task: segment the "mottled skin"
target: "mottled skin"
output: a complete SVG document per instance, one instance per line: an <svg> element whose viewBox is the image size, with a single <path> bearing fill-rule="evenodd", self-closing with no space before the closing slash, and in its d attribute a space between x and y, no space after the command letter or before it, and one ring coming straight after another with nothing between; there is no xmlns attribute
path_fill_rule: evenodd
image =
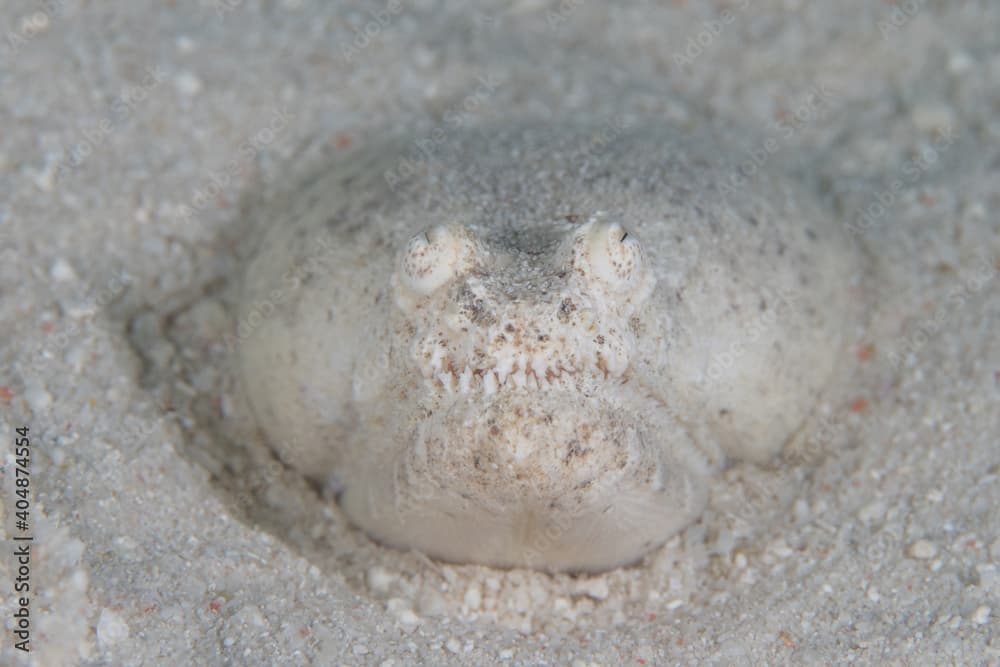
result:
<svg viewBox="0 0 1000 667"><path fill-rule="evenodd" d="M560 570L597 571L636 560L698 516L706 502L706 478L729 457L765 462L799 433L830 380L839 352L858 315L847 288L860 272L860 260L836 223L788 179L761 172L742 177L724 163L731 155L708 136L687 136L672 128L648 124L634 129L520 127L456 135L427 159L399 168L408 143L372 149L334 167L274 209L260 250L247 269L239 354L249 395L263 428L283 460L312 478L340 486L340 504L351 520L380 542L453 561Z"/></svg>

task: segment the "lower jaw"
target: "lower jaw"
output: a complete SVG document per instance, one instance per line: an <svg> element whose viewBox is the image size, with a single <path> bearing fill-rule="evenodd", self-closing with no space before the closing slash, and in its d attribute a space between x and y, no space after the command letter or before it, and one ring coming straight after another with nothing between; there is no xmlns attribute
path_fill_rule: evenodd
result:
<svg viewBox="0 0 1000 667"><path fill-rule="evenodd" d="M477 564L503 568L521 567L554 572L597 572L633 563L682 529L702 512L705 497L697 497L697 484L689 484L685 492L688 501L681 505L668 493L638 487L623 490L615 500L578 508L571 512L528 502L496 513L469 501L463 509L446 493L402 504L397 501L390 475L380 475L362 484L349 485L339 500L349 519L376 541L391 547L417 551L448 562Z"/></svg>

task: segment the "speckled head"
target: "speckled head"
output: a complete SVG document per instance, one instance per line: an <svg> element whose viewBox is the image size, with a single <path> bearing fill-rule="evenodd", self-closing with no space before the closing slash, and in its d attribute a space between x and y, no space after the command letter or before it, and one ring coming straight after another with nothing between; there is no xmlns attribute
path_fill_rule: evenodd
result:
<svg viewBox="0 0 1000 667"><path fill-rule="evenodd" d="M675 428L659 415L639 416L646 400L634 379L637 356L637 313L652 293L655 279L639 237L618 223L594 219L585 223L539 226L512 242L460 225L438 225L415 235L398 254L390 281L392 340L403 362L396 370L393 414L383 436L405 443L382 484L349 488L341 501L350 516L389 543L416 545L441 557L462 560L473 558L499 565L524 565L562 569L588 560L577 553L580 542L591 531L619 536L600 547L599 562L621 562L650 547L649 532L670 533L691 518L685 509L700 506L698 487L651 443ZM477 535L487 526L492 539L472 548L460 538L463 528ZM613 490L621 500L614 510L597 508ZM375 490L395 496L394 510L387 513Z"/></svg>
<svg viewBox="0 0 1000 667"><path fill-rule="evenodd" d="M439 397L475 393L488 397L508 391L584 391L598 384L615 384L623 381L636 348L631 316L649 295L654 281L638 239L619 224L593 221L566 231L562 239L531 238L521 247L488 243L463 226L438 226L414 236L401 254L391 281L396 303L403 318L403 331L413 331L410 350L413 367L425 380L426 391Z"/></svg>

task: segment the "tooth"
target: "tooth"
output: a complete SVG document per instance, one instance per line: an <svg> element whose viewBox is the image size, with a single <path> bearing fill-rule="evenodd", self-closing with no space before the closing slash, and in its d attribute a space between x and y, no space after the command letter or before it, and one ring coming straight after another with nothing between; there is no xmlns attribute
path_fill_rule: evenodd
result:
<svg viewBox="0 0 1000 667"><path fill-rule="evenodd" d="M532 365L540 386L543 382L548 380L546 376L549 366L545 357L541 356L537 356L532 361Z"/></svg>
<svg viewBox="0 0 1000 667"><path fill-rule="evenodd" d="M413 345L411 349L411 357L424 378L428 378L433 377L434 371L432 364L425 361L424 357L427 350L427 343L426 339L418 339Z"/></svg>
<svg viewBox="0 0 1000 667"><path fill-rule="evenodd" d="M492 395L497 392L497 384L495 375L491 372L487 371L484 375L484 390L487 396Z"/></svg>
<svg viewBox="0 0 1000 667"><path fill-rule="evenodd" d="M445 348L441 345L434 345L433 350L432 357L430 362L431 366L435 372L442 368L441 360L445 353Z"/></svg>
<svg viewBox="0 0 1000 667"><path fill-rule="evenodd" d="M441 382L445 389L449 394L453 393L453 382L454 378L452 374L447 372L440 372L437 376Z"/></svg>
<svg viewBox="0 0 1000 667"><path fill-rule="evenodd" d="M468 393L470 389L472 378L472 372L467 364L459 377L459 392L464 393Z"/></svg>
<svg viewBox="0 0 1000 667"><path fill-rule="evenodd" d="M541 384L539 378L532 368L531 372L528 376L527 380L529 388L541 389Z"/></svg>
<svg viewBox="0 0 1000 667"><path fill-rule="evenodd" d="M509 356L503 356L495 368L499 384L503 385L506 381L512 367L513 361Z"/></svg>

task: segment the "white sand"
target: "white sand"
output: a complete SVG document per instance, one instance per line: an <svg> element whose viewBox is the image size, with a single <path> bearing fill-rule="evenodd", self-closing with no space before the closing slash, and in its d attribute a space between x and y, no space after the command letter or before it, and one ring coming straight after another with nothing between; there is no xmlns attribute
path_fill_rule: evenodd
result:
<svg viewBox="0 0 1000 667"><path fill-rule="evenodd" d="M353 3L350 9L293 0L270 3L212 0L188 3L27 0L4 4L0 220L3 354L0 399L5 449L3 512L11 520L14 427L28 425L34 438L31 656L13 650L14 560L2 559L0 662L15 664L617 665L622 664L995 664L1000 661L1000 317L1000 7L988 2L939 3L871 2L732 1L730 20L704 2L625 8L534 2L464 11L462 5ZM779 149L768 154L819 190L878 261L863 283L878 308L844 367L849 378L809 448L770 470L738 465L719 480L705 518L638 566L587 579L441 565L372 545L297 477L268 457L234 388L222 340L234 325L228 311L232 276L246 247L239 209L288 186L299 169L363 144L388 128L430 133L451 123L501 123L513 117L611 116L620 113L655 113L683 123L716 123L746 137L747 160L771 137ZM367 44L350 28L371 22ZM6 521L5 555L15 549Z"/></svg>

